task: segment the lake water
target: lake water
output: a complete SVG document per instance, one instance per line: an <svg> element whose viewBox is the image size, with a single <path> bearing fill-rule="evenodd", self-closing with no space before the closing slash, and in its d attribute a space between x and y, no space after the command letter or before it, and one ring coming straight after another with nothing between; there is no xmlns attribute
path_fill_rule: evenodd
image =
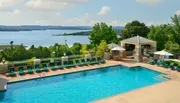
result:
<svg viewBox="0 0 180 103"><path fill-rule="evenodd" d="M0 45L7 45L11 42L9 41L14 41L14 44L22 44L28 46L34 45L37 46L41 45L44 46L48 46L56 44L54 43L65 44L65 40L67 40L67 44L72 47L73 43L78 42L84 44L89 44L89 41L88 36L52 36L52 34L56 34L71 33L76 32L85 31L87 30L40 30L38 31L28 31L12 32L0 32Z"/></svg>

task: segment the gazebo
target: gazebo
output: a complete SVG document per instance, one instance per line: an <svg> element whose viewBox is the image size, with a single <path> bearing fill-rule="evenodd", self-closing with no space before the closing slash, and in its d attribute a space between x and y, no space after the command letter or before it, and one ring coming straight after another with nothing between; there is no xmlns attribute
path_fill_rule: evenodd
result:
<svg viewBox="0 0 180 103"><path fill-rule="evenodd" d="M140 36L134 36L136 37L129 38L121 41L121 46L126 49L126 52L131 51L133 56L134 56L135 61L140 62L141 62L146 48L148 51L155 52L156 50L156 42ZM128 46L131 45L131 48L129 49L127 49L127 45Z"/></svg>

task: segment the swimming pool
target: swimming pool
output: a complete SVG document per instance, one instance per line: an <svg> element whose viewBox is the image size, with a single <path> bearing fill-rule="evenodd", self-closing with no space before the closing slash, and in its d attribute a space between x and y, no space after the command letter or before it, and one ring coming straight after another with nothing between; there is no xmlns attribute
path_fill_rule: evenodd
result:
<svg viewBox="0 0 180 103"><path fill-rule="evenodd" d="M126 68L128 67L122 66L113 66L111 67L107 67L99 69L74 73L56 76L40 79L31 80L27 81L20 82L8 84L8 90L5 92L0 92L0 103L86 103L98 100L103 98L108 97L125 92L126 92L139 88L158 83L168 80L164 78L160 78L161 73L145 68L141 67L135 67L131 69Z"/></svg>

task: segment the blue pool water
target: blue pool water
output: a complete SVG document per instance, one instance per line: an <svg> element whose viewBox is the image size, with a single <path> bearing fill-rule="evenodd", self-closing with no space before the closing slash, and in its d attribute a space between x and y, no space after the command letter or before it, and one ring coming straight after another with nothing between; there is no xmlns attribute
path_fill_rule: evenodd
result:
<svg viewBox="0 0 180 103"><path fill-rule="evenodd" d="M0 103L86 103L101 99L107 97L108 97L125 92L127 92L135 89L154 84L165 81L167 80L162 78L158 78L161 73L157 72L141 67L136 67L132 69L127 69L127 67L121 66L111 66L113 67L108 67L100 69L80 72L62 75L51 77L41 79L37 79L33 80L8 84L8 90L5 92L0 92Z"/></svg>

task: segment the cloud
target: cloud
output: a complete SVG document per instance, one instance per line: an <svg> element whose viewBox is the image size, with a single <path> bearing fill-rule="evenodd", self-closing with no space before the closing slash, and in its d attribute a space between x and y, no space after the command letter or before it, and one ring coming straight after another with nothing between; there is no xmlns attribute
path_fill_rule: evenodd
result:
<svg viewBox="0 0 180 103"><path fill-rule="evenodd" d="M23 0L0 0L0 9L3 9L11 7L19 4L23 2Z"/></svg>
<svg viewBox="0 0 180 103"><path fill-rule="evenodd" d="M22 11L18 9L14 9L16 10L13 10L13 12L8 12L9 15L12 16L20 14Z"/></svg>
<svg viewBox="0 0 180 103"><path fill-rule="evenodd" d="M30 0L25 3L25 7L32 9L41 10L57 10L69 7L70 6L72 6L78 3L85 3L89 1L87 0Z"/></svg>
<svg viewBox="0 0 180 103"><path fill-rule="evenodd" d="M175 12L176 15L180 15L180 10L179 10Z"/></svg>
<svg viewBox="0 0 180 103"><path fill-rule="evenodd" d="M154 5L159 3L165 0L136 0L136 2L146 4L150 5Z"/></svg>
<svg viewBox="0 0 180 103"><path fill-rule="evenodd" d="M107 6L103 6L99 12L98 11L97 15L105 15L111 11L111 8Z"/></svg>
<svg viewBox="0 0 180 103"><path fill-rule="evenodd" d="M127 22L122 21L118 20L114 20L108 23L109 24L113 26L125 26Z"/></svg>

